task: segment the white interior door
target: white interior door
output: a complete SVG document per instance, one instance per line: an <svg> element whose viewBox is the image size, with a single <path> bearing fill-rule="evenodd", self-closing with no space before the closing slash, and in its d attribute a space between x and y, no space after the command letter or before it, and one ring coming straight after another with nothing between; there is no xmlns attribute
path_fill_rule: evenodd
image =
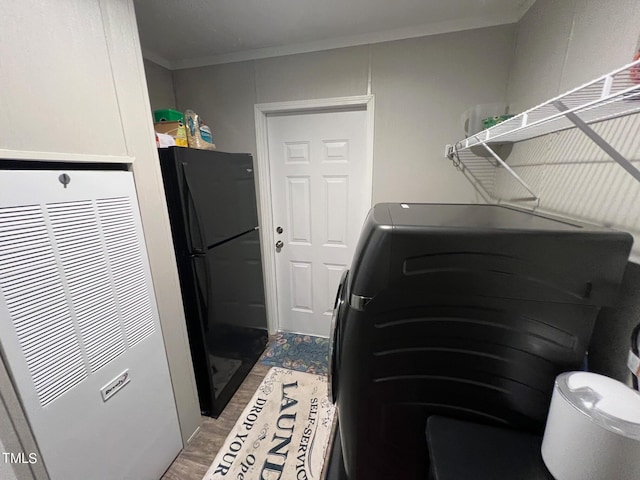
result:
<svg viewBox="0 0 640 480"><path fill-rule="evenodd" d="M359 110L284 114L268 116L267 122L274 236L281 248L271 245L275 249L276 282L279 329L328 337L335 293L342 273L350 264L362 225L370 206L371 188L367 173L367 113L364 108Z"/></svg>

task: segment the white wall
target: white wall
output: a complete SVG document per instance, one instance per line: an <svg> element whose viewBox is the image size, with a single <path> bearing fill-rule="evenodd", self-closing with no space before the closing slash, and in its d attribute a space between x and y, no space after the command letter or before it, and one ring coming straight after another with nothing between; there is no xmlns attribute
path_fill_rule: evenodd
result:
<svg viewBox="0 0 640 480"><path fill-rule="evenodd" d="M36 157L25 152L44 152L66 154L71 152L126 157L126 145L121 125L116 89L113 82L98 0L89 0L81 7L70 1L57 1L55 7L45 8L41 2L21 2L19 6L4 2L0 3L0 56L2 63L0 70L0 158L24 158L10 152L20 152L24 155ZM77 30L75 23L81 21L82 29Z"/></svg>
<svg viewBox="0 0 640 480"><path fill-rule="evenodd" d="M471 185L443 156L444 145L463 135L459 116L472 105L505 99L510 63L512 58L515 26L507 25L399 41L191 69L173 71L178 109L191 108L200 113L213 130L216 144L220 150L256 153L253 105L257 103L361 95L368 93L369 73L371 80L371 92L376 96L373 196L374 203L389 201L430 202L477 202L479 197Z"/></svg>
<svg viewBox="0 0 640 480"><path fill-rule="evenodd" d="M179 110L194 109L212 129L213 138L218 150L232 152L247 152L255 154L255 129L253 113L253 107L256 101L254 66L251 62L237 63L173 72L176 89L176 99Z"/></svg>
<svg viewBox="0 0 640 480"><path fill-rule="evenodd" d="M176 103L172 75L171 71L146 59L144 61L144 67L151 108L152 111L160 109L176 109Z"/></svg>
<svg viewBox="0 0 640 480"><path fill-rule="evenodd" d="M374 159L374 202L389 201L475 203L481 199L467 180L444 156L444 146L463 136L461 114L473 105L504 100L506 83L513 50L513 25L372 45L372 90L376 97L376 123Z"/></svg>
<svg viewBox="0 0 640 480"><path fill-rule="evenodd" d="M631 61L636 50L640 28L640 3L635 0L537 0L518 25L516 47L508 96L513 114L532 107L555 96L589 81Z"/></svg>

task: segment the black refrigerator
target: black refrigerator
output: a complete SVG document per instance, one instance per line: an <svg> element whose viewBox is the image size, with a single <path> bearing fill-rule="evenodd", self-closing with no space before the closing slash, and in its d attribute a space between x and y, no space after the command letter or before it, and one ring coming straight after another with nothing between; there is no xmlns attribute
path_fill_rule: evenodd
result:
<svg viewBox="0 0 640 480"><path fill-rule="evenodd" d="M264 350L268 339L253 165L251 154L238 154L173 147L158 150L179 274L187 326L201 409L204 415L217 417L222 411Z"/></svg>

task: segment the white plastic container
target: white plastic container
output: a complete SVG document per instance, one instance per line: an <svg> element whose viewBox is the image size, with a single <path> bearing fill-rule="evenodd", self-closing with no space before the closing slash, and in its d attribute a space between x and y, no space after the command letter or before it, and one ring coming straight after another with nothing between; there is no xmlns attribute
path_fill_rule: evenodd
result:
<svg viewBox="0 0 640 480"><path fill-rule="evenodd" d="M541 450L545 464L556 480L625 480L640 479L640 394L615 379L589 372L568 372L558 376L556 380Z"/></svg>

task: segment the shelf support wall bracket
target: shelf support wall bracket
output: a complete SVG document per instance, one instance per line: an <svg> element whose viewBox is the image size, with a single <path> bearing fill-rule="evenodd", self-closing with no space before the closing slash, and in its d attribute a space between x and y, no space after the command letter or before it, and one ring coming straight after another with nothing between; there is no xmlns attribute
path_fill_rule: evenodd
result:
<svg viewBox="0 0 640 480"><path fill-rule="evenodd" d="M534 209L539 207L540 199L532 190L525 181L521 179L519 175L504 161L502 159L487 143L481 140L476 137L476 138L483 146L494 158L498 163L510 173L522 187L526 189L533 197L529 199L518 199L521 200L532 200L536 202L536 205Z"/></svg>
<svg viewBox="0 0 640 480"><path fill-rule="evenodd" d="M558 100L552 103L561 112L579 129L586 135L599 147L639 182L640 182L640 171L629 161L596 132L576 114L568 111L568 107Z"/></svg>

